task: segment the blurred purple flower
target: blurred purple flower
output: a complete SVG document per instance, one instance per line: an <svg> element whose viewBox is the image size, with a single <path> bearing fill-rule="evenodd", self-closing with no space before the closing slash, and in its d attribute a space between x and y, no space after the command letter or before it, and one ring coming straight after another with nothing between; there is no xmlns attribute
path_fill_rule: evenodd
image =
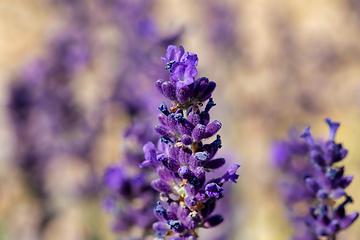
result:
<svg viewBox="0 0 360 240"><path fill-rule="evenodd" d="M287 140L276 141L271 148L270 156L272 165L281 172L279 191L286 206L288 213L288 217L291 222L294 232L292 239L294 240L307 239L317 239L317 238L314 232L306 226L304 219L308 218L307 210L303 211L297 207L302 205L306 207L310 206L316 196L307 188L304 180L304 176L308 176L313 174L315 170L313 166L310 163L308 156L309 149L305 141L298 138L299 134L297 130L293 129L289 133L289 139Z"/></svg>
<svg viewBox="0 0 360 240"><path fill-rule="evenodd" d="M344 159L348 151L334 141L336 132L340 124L329 119L326 119L330 129L329 140L322 142L315 141L312 136L308 127L301 136L306 140L302 142L294 137L289 141L279 142L275 144L272 151L273 161L274 165L282 171L287 179L280 190L283 194L284 200L289 210L289 216L293 223L295 228L294 239L318 239L318 237L327 237L330 239L335 239L338 232L350 226L358 217L358 213L356 212L346 215L345 210L345 205L352 202L352 198L346 194L345 188L351 183L353 176L344 176L344 167L336 167L332 164L339 162ZM300 201L310 208L310 212L303 212L300 214L296 207ZM340 204L336 205L336 200L342 197L346 199Z"/></svg>
<svg viewBox="0 0 360 240"><path fill-rule="evenodd" d="M141 237L136 239L143 239L149 235L153 235L152 225L156 220L153 211L159 194L150 186L150 182L154 179L152 172L146 169L140 169L136 166L141 162L143 156L141 153L141 145L145 142L154 138L154 133L148 131L150 126L149 122L143 121L137 121L129 126L125 133L125 139L124 143L125 151L125 158L120 165L109 166L104 173L103 182L107 189L106 194L103 200L103 205L107 212L114 216L113 229L116 233L126 235L126 239L134 239L131 229L138 226L141 232L136 235Z"/></svg>
<svg viewBox="0 0 360 240"><path fill-rule="evenodd" d="M344 175L344 167L335 166L334 164L343 160L346 156L348 151L342 147L342 144L336 143L334 139L338 128L340 124L329 119L325 119L329 127L329 140L324 142L318 143L313 139L309 128L306 129L302 137L306 139L310 151L309 154L311 163L314 167L315 171L313 175L305 177L305 181L308 188L317 197L317 207L310 207L310 214L311 218L307 220L307 224L312 228L319 237L325 236L334 239L338 232L347 228L356 220L359 214L356 212L350 214L346 214L345 210L345 206L353 201L351 197L345 192L345 190L351 182L354 176L348 176ZM336 206L332 203L344 196L345 200L340 204Z"/></svg>

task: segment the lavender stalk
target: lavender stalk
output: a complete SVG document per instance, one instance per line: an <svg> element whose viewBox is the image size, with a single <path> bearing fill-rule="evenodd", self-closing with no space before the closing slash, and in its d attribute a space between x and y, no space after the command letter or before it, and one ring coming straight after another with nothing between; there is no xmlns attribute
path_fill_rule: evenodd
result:
<svg viewBox="0 0 360 240"><path fill-rule="evenodd" d="M154 173L148 169L140 169L136 166L142 161L141 147L146 141L151 140L155 141L155 134L149 127L149 122L144 121L131 124L125 133L125 158L121 165L117 164L107 168L104 175L104 183L107 188L107 192L103 202L105 209L114 216L113 227L113 231L120 235L122 239L127 239L131 240L138 239L147 239L146 237L154 234L152 226L156 219L153 213L153 208L155 207L158 194L150 185L151 180L155 178Z"/></svg>
<svg viewBox="0 0 360 240"><path fill-rule="evenodd" d="M210 109L216 105L211 97L216 85L205 77L194 79L197 75L197 68L198 59L197 54L186 52L183 47L169 45L166 52L166 57L161 59L166 63L165 69L170 72L170 80L158 80L155 84L160 93L173 102L170 110L164 102L158 107L161 112L158 118L160 124L155 126L155 130L161 136L156 150L154 143L148 142L142 147L146 158L140 165L141 168L151 165L155 168L159 178L151 182L151 186L160 193L160 201L158 201L154 211L158 221L152 225L158 239L183 240L198 239L197 229L202 228L211 228L220 224L223 220L222 215L211 215L217 202L223 195L223 184L227 182L236 182L238 176L235 171L239 168L238 164L231 165L221 177L207 180L208 172L214 171L224 165L225 158L214 158L221 145L220 135L216 135L221 128L221 123L217 121L210 122ZM208 144L203 143L204 139L216 136L216 140ZM206 108L201 108L207 100Z"/></svg>
<svg viewBox="0 0 360 240"><path fill-rule="evenodd" d="M274 142L271 149L271 164L280 172L279 176L279 186L278 188L282 199L286 207L287 213L287 217L293 229L292 240L317 240L317 237L314 231L306 225L306 219L309 219L308 209L315 200L317 196L309 189L308 189L304 180L304 176L311 176L314 174L315 170L308 157L309 152L309 148L304 140L299 138L299 134L297 130L293 129L289 133L289 139Z"/></svg>
<svg viewBox="0 0 360 240"><path fill-rule="evenodd" d="M326 119L330 129L329 139L325 142L321 141L315 141L310 132L310 126L301 136L306 141L301 141L292 134L289 141L283 141L275 143L272 149L273 164L282 171L285 180L281 188L281 192L285 203L289 212L289 217L293 224L295 232L292 238L294 240L323 239L334 240L339 231L346 229L358 218L358 211L347 215L344 207L354 200L345 192L345 188L352 182L353 175L344 175L344 166L338 166L338 163L342 161L346 156L348 151L335 141L336 132L340 124L329 119ZM304 211L307 207L310 210ZM300 210L298 206L302 206Z"/></svg>
<svg viewBox="0 0 360 240"><path fill-rule="evenodd" d="M318 237L326 237L330 240L335 240L338 232L347 228L358 218L358 212L354 212L350 214L346 214L345 206L354 201L345 191L353 179L353 175L344 175L344 166L338 166L338 163L346 157L348 150L342 147L342 144L336 143L335 138L336 132L340 124L329 119L325 119L330 129L328 140L322 143L315 142L310 132L310 127L301 135L306 141L309 148L310 161L315 169L314 175L305 178L306 185L316 196L318 204L314 207L310 207L310 217L307 223L315 232ZM336 204L338 199L344 199L341 204Z"/></svg>

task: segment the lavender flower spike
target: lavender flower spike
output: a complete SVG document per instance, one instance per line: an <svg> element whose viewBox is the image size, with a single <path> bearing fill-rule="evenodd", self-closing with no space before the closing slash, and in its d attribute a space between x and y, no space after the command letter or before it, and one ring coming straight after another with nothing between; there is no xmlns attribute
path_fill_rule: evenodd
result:
<svg viewBox="0 0 360 240"><path fill-rule="evenodd" d="M356 212L350 214L346 214L345 207L347 204L352 202L352 198L345 192L345 188L351 183L353 176L348 176L344 175L344 166L340 167L338 165L334 166L334 163L342 161L346 157L347 150L343 149L342 145L335 142L334 138L337 130L340 124L332 121L330 119L326 119L330 129L330 139L323 143L317 143L309 144L310 154L310 161L314 166L315 171L314 174L305 178L308 188L316 195L317 201L317 205L310 208L310 216L306 223L311 227L318 237L328 237L328 239L335 240L338 232L347 228L356 220L359 214ZM336 205L336 200L342 197L346 199L341 203ZM310 132L306 132L307 138L311 137Z"/></svg>
<svg viewBox="0 0 360 240"><path fill-rule="evenodd" d="M170 72L169 81L159 80L155 84L160 93L165 97L173 101L173 106L168 109L165 103L160 104L159 125L155 126L155 130L160 135L155 158L153 145L148 143L143 147L145 158L144 162L139 167L153 166L160 178L153 181L151 185L154 189L160 192L160 200L153 211L159 222L153 223L153 228L156 232L156 239L181 240L198 239L198 228L211 228L220 224L223 220L223 216L212 214L218 200L226 194L222 185L227 182L235 182L238 177L236 172L240 165L234 164L224 173L220 174L220 178L211 179L207 173L218 169L225 164L225 159L214 157L221 146L220 134L211 144L202 143L204 139L211 138L218 133L222 125L219 121L210 122L210 109L216 105L210 97L217 84L205 78L194 79L197 74L196 67L198 63L198 58L196 54L187 52L181 47L169 46L165 58L161 58L166 64L165 69ZM209 100L202 110L203 102Z"/></svg>
<svg viewBox="0 0 360 240"><path fill-rule="evenodd" d="M304 181L304 176L312 176L315 171L314 167L308 158L309 153L309 149L308 145L304 139L298 138L299 134L297 130L293 129L289 132L289 139L285 140L277 141L272 145L271 152L271 164L281 173L276 175L279 176L279 184L278 188L283 202L286 207L288 219L293 228L292 240L317 239L316 235L313 230L306 225L305 221L308 217L307 211L297 211L298 206L310 207L312 202L314 202L316 198L314 191L308 188L310 185L314 188L317 188L316 184L310 184L309 183Z"/></svg>

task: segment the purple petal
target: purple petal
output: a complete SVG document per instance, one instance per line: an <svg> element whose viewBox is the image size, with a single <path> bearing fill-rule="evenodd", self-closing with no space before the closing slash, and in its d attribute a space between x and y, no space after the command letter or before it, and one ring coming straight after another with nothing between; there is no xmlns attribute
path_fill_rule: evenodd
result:
<svg viewBox="0 0 360 240"><path fill-rule="evenodd" d="M155 231L167 231L169 230L169 226L164 222L154 222L152 226Z"/></svg>
<svg viewBox="0 0 360 240"><path fill-rule="evenodd" d="M330 193L330 197L333 198L338 199L347 194L345 193L344 189L340 188L338 188L334 190Z"/></svg>
<svg viewBox="0 0 360 240"><path fill-rule="evenodd" d="M326 120L325 118L325 120L329 126L330 129L329 134L329 138L330 140L334 140L336 133L337 130L340 125L340 123L331 121L328 117Z"/></svg>
<svg viewBox="0 0 360 240"><path fill-rule="evenodd" d="M211 197L219 198L221 190L222 192L223 190L223 188L222 188L215 183L210 183L205 186L205 191L208 196Z"/></svg>
<svg viewBox="0 0 360 240"><path fill-rule="evenodd" d="M208 125L206 126L205 131L204 138L208 138L213 136L214 135L220 130L222 126L221 122L220 122L216 120L214 121Z"/></svg>
<svg viewBox="0 0 360 240"><path fill-rule="evenodd" d="M192 136L196 142L200 142L204 136L205 134L205 132L206 126L201 124L197 124L193 130L192 132Z"/></svg>
<svg viewBox="0 0 360 240"><path fill-rule="evenodd" d="M352 213L348 215L342 219L341 218L340 223L341 229L345 229L347 228L358 218L359 214L358 212L353 212L355 213Z"/></svg>
<svg viewBox="0 0 360 240"><path fill-rule="evenodd" d="M310 128L311 127L309 127L305 129L303 134L300 137L305 139L307 143L311 146L314 145L314 141L311 135Z"/></svg>
<svg viewBox="0 0 360 240"><path fill-rule="evenodd" d="M156 190L160 192L163 192L168 194L173 192L172 188L168 183L161 179L156 179L158 180L154 180L151 182L151 186Z"/></svg>
<svg viewBox="0 0 360 240"><path fill-rule="evenodd" d="M172 61L173 60L177 61L180 59L178 58L179 52L176 46L173 45L169 45L167 48L166 53L165 55L167 60L166 62Z"/></svg>

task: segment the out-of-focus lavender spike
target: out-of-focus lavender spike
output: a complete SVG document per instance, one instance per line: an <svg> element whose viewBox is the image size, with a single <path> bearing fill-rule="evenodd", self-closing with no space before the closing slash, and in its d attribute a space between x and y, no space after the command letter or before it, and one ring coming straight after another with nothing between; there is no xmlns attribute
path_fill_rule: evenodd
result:
<svg viewBox="0 0 360 240"><path fill-rule="evenodd" d="M152 188L150 183L155 178L154 173L147 168L138 168L139 163L144 167L148 165L158 166L156 156L155 147L152 142L147 142L143 148L146 153L145 160L143 163L144 155L142 154L141 147L146 141L155 140L155 132L149 129L149 122L145 120L137 120L128 127L125 132L124 149L124 153L125 159L120 163L116 165L108 167L103 178L103 182L107 190L103 201L103 205L106 211L110 213L114 217L113 224L113 231L118 234L123 239L134 239L135 236L140 237L139 239L145 239L146 236L153 235L152 227L156 220L153 212L158 198L158 192ZM130 230L135 227L139 228L139 232L135 234ZM157 187L164 188L163 184L159 183L154 183ZM153 227L161 229L161 225L155 225Z"/></svg>
<svg viewBox="0 0 360 240"><path fill-rule="evenodd" d="M347 228L358 218L358 211L348 215L345 212L345 205L353 201L351 197L344 191L351 182L354 176L348 176L344 175L344 167L335 166L334 164L343 160L346 155L342 146L334 141L335 134L340 124L329 119L324 120L328 123L330 131L329 138L327 141L318 143L310 143L309 145L311 162L314 166L316 172L312 175L307 177L308 182L310 180L314 183L311 185L317 185L316 191L317 203L315 210L310 210L311 217L308 221L309 224L318 236L325 236L335 240L338 232ZM345 200L341 203L336 205L338 199L345 196ZM325 159L319 163L318 159ZM335 202L335 204L330 204L331 202Z"/></svg>
<svg viewBox="0 0 360 240"><path fill-rule="evenodd" d="M301 171L295 171L291 162L297 159L289 147L291 144L285 144L277 145L287 149L275 150L277 159L281 159L279 166L289 176L294 179L301 173L303 182L297 181L296 185L290 186L287 182L287 189L295 193L288 196L298 196L294 199L304 199L310 197L311 201L308 204L310 210L308 214L303 216L291 216L299 223L304 223L307 225L306 232L311 233L314 239L321 237L327 237L330 239L335 239L338 232L347 228L358 218L358 211L347 215L345 212L345 205L352 202L352 198L345 193L345 189L351 182L354 176L344 176L344 167L335 166L334 164L343 160L346 155L342 145L335 143L334 139L336 131L340 124L329 119L326 119L330 130L329 140L322 142L314 141L308 127L302 137L306 139L307 150L301 159L306 162L305 169L297 169ZM300 186L304 187L304 183L308 192L299 190ZM339 204L338 200L344 196L346 199ZM279 153L283 153L282 157Z"/></svg>
<svg viewBox="0 0 360 240"><path fill-rule="evenodd" d="M315 170L308 159L309 147L303 139L298 138L299 134L297 130L293 129L289 133L289 139L287 140L276 141L271 148L270 159L272 164L281 174L278 180L279 182L279 189L282 199L288 210L288 217L293 228L293 235L292 239L317 239L315 232L306 226L304 219L308 218L307 212L297 210L297 206L303 205L309 207L316 197L315 192L307 187L308 184L304 181L304 177L311 176L314 174Z"/></svg>

